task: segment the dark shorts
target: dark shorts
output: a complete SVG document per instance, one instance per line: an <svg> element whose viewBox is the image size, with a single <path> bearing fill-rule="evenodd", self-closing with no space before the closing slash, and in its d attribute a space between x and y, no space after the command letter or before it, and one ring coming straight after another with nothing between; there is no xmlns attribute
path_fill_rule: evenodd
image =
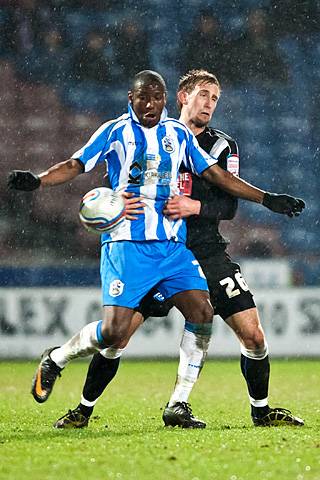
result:
<svg viewBox="0 0 320 480"><path fill-rule="evenodd" d="M206 276L209 288L211 301L213 306L215 315L219 315L225 320L232 315L246 310L252 308L256 307L253 296L241 273L240 266L236 263L232 262L228 255L226 254L218 258L211 258L198 260Z"/></svg>
<svg viewBox="0 0 320 480"><path fill-rule="evenodd" d="M256 307L252 294L249 288L241 274L240 266L232 261L227 253L223 252L220 256L199 260L199 262L206 276L209 288L211 300L214 310L214 315L219 315L225 320L232 315ZM157 289L153 289L144 297L137 310L141 312L144 318L166 316L172 307L171 301L164 301Z"/></svg>

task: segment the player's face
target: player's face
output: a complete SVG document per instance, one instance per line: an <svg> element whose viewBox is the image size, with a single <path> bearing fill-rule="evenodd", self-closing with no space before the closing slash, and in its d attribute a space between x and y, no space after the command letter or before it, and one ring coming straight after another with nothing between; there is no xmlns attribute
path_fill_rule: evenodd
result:
<svg viewBox="0 0 320 480"><path fill-rule="evenodd" d="M132 105L132 107L140 122L144 127L151 128L155 126L160 120L161 115L166 103L166 93L164 87L160 84L154 83L152 84L139 84L135 86L134 90L130 91L128 95L129 100Z"/></svg>
<svg viewBox="0 0 320 480"><path fill-rule="evenodd" d="M192 123L199 127L203 127L208 125L216 108L220 95L220 90L218 86L214 84L204 83L196 85L193 91L186 94L185 101L182 107L184 111L184 113Z"/></svg>

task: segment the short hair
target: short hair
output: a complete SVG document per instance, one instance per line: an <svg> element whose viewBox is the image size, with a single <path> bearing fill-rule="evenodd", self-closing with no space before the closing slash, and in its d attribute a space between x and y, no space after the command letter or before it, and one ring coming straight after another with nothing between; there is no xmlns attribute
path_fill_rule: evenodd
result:
<svg viewBox="0 0 320 480"><path fill-rule="evenodd" d="M155 83L160 85L164 88L164 92L167 93L167 89L165 81L161 75L158 72L150 70L144 70L139 72L134 76L131 87L131 90L134 90L138 83L150 85Z"/></svg>
<svg viewBox="0 0 320 480"><path fill-rule="evenodd" d="M221 87L220 83L217 78L214 74L203 69L192 69L180 77L178 87L178 92L183 91L181 90L185 91L190 94L199 83L206 83L213 84L217 85L221 92ZM177 104L180 111L182 107L181 103L177 98Z"/></svg>

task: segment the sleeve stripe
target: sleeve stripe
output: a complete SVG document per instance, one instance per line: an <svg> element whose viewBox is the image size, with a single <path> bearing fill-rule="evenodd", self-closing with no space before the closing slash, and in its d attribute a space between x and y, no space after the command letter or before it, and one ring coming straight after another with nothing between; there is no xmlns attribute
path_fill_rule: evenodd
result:
<svg viewBox="0 0 320 480"><path fill-rule="evenodd" d="M216 158L218 158L222 152L224 150L229 147L229 144L226 139L222 138L219 138L210 151L210 155Z"/></svg>
<svg viewBox="0 0 320 480"><path fill-rule="evenodd" d="M85 172L92 170L96 163L96 162L99 158L102 152L101 149L100 151L86 162L85 167Z"/></svg>

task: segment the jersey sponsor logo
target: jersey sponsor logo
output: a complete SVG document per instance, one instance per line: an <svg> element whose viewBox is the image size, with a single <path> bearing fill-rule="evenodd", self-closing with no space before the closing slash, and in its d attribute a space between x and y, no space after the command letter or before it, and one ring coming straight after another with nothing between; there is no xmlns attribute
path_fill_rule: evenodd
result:
<svg viewBox="0 0 320 480"><path fill-rule="evenodd" d="M178 187L179 189L182 194L187 196L191 196L192 190L192 177L190 173L186 172L184 173L180 173L178 179Z"/></svg>
<svg viewBox="0 0 320 480"><path fill-rule="evenodd" d="M169 136L165 136L162 140L162 144L164 149L167 153L172 153L175 151L174 140Z"/></svg>
<svg viewBox="0 0 320 480"><path fill-rule="evenodd" d="M151 154L147 153L139 161L135 161L131 164L129 174L129 178L128 183L130 184L143 186L144 185L158 184L163 185L170 185L172 176L171 171L158 171L159 166L161 161L161 156L158 154Z"/></svg>
<svg viewBox="0 0 320 480"><path fill-rule="evenodd" d="M161 185L169 185L171 181L171 176L172 178L171 172L158 172L154 170L150 169L150 170L146 171L144 176L145 180L144 184L146 185L159 183Z"/></svg>
<svg viewBox="0 0 320 480"><path fill-rule="evenodd" d="M139 185L141 180L142 174L142 168L140 164L136 161L132 163L130 167L128 183L131 184Z"/></svg>
<svg viewBox="0 0 320 480"><path fill-rule="evenodd" d="M227 158L227 171L235 175L239 175L239 156L235 154L229 154Z"/></svg>
<svg viewBox="0 0 320 480"><path fill-rule="evenodd" d="M110 283L109 292L110 296L115 297L120 296L123 292L124 288L124 284L121 280L117 279Z"/></svg>
<svg viewBox="0 0 320 480"><path fill-rule="evenodd" d="M147 153L145 157L145 163L146 167L144 175L144 182L142 182L146 185L157 184L159 176L159 174L158 170L161 160L161 156L158 154L153 154Z"/></svg>

